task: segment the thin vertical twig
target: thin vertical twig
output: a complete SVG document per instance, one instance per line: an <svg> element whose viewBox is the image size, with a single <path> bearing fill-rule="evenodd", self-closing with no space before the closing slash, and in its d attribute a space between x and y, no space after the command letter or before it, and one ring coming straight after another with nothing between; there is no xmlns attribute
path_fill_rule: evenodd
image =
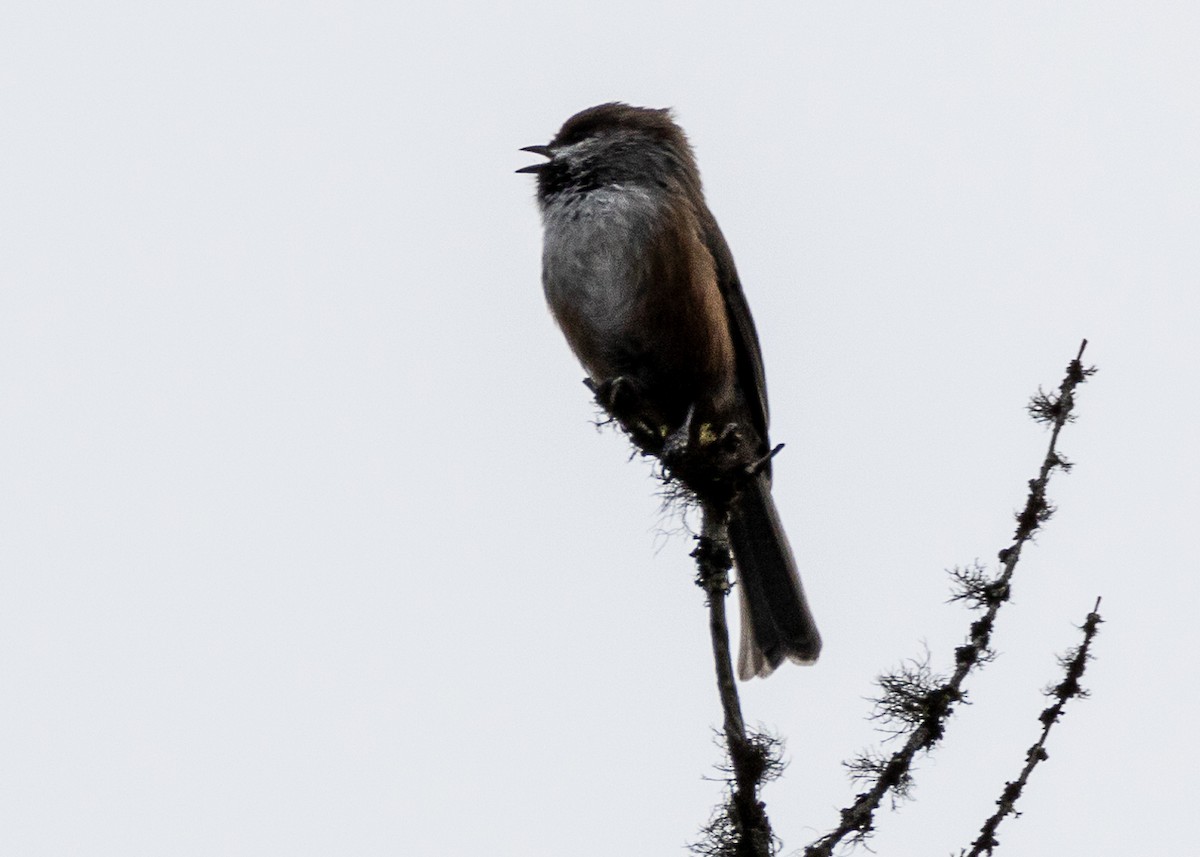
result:
<svg viewBox="0 0 1200 857"><path fill-rule="evenodd" d="M727 511L707 504L703 512L702 532L693 555L697 564L697 584L706 592L710 632L718 690L723 712L723 736L729 758L730 788L728 799L706 831L708 841L692 848L702 853L735 855L739 857L770 857L774 850L774 839L764 805L758 798L758 789L766 774L779 762L772 756L776 750L775 742L762 736L747 736L733 669L725 601L730 590L729 573L732 563L727 530Z"/></svg>
<svg viewBox="0 0 1200 857"><path fill-rule="evenodd" d="M733 669L728 624L726 616L726 600L730 590L729 573L732 563L728 540L726 516L713 509L705 509L703 518L702 531L694 556L697 562L698 574L697 583L706 591L709 616L709 625L718 689L724 715L724 729L730 740L745 742L745 729Z"/></svg>

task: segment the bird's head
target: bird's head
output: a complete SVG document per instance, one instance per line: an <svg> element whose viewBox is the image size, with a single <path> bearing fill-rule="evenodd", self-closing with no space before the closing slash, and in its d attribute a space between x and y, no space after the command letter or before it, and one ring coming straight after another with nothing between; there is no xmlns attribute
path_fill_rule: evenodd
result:
<svg viewBox="0 0 1200 857"><path fill-rule="evenodd" d="M538 181L538 197L543 201L564 192L581 192L614 185L680 187L686 191L699 191L699 178L691 148L681 128L674 122L668 109L643 108L613 101L586 109L569 118L548 144L529 146L520 150L546 157L546 161L521 168L516 172L536 174Z"/></svg>

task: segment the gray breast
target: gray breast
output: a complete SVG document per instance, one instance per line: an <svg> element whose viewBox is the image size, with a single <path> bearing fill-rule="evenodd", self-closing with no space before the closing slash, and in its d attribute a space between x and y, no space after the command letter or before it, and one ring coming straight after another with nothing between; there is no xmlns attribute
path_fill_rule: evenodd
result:
<svg viewBox="0 0 1200 857"><path fill-rule="evenodd" d="M550 308L561 321L565 311L592 328L596 334L616 336L633 311L646 278L644 251L651 234L657 208L650 194L643 189L614 186L583 193L564 194L551 201L544 209L543 285Z"/></svg>

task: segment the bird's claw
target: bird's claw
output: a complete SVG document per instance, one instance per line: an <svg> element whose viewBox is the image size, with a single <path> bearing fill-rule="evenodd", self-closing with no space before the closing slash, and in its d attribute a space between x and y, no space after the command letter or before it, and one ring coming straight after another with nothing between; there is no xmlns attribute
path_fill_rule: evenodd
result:
<svg viewBox="0 0 1200 857"><path fill-rule="evenodd" d="M698 445L699 434L704 427L697 424L696 416L696 406L694 402L688 409L684 422L677 428L666 435L663 442L662 459L669 464L673 461L678 462L686 458L693 449Z"/></svg>
<svg viewBox="0 0 1200 857"><path fill-rule="evenodd" d="M778 453L784 448L785 444L779 443L765 455L745 467L747 476L754 476L761 472Z"/></svg>
<svg viewBox="0 0 1200 857"><path fill-rule="evenodd" d="M621 375L613 378L598 382L589 377L584 379L584 383L592 392L598 403L607 411L614 412L620 409L620 405L627 401L631 392L631 383Z"/></svg>
<svg viewBox="0 0 1200 857"><path fill-rule="evenodd" d="M640 417L642 398L635 382L623 376L618 376L602 381L597 381L589 377L582 381L591 390L597 403L643 445L655 443L658 437L653 429Z"/></svg>

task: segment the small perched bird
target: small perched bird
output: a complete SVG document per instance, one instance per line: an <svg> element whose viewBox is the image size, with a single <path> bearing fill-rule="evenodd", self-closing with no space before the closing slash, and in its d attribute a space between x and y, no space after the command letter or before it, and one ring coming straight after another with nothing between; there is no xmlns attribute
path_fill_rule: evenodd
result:
<svg viewBox="0 0 1200 857"><path fill-rule="evenodd" d="M766 384L758 338L729 247L704 199L691 146L668 110L609 103L586 109L567 120L549 144L524 148L548 160L516 171L535 174L544 227L543 284L548 306L602 401L622 399L625 416L669 443L735 431L762 461L757 473L746 478L729 506L729 537L741 591L742 632L738 668L741 679L768 675L785 659L807 664L817 660L821 644L771 492Z"/></svg>

